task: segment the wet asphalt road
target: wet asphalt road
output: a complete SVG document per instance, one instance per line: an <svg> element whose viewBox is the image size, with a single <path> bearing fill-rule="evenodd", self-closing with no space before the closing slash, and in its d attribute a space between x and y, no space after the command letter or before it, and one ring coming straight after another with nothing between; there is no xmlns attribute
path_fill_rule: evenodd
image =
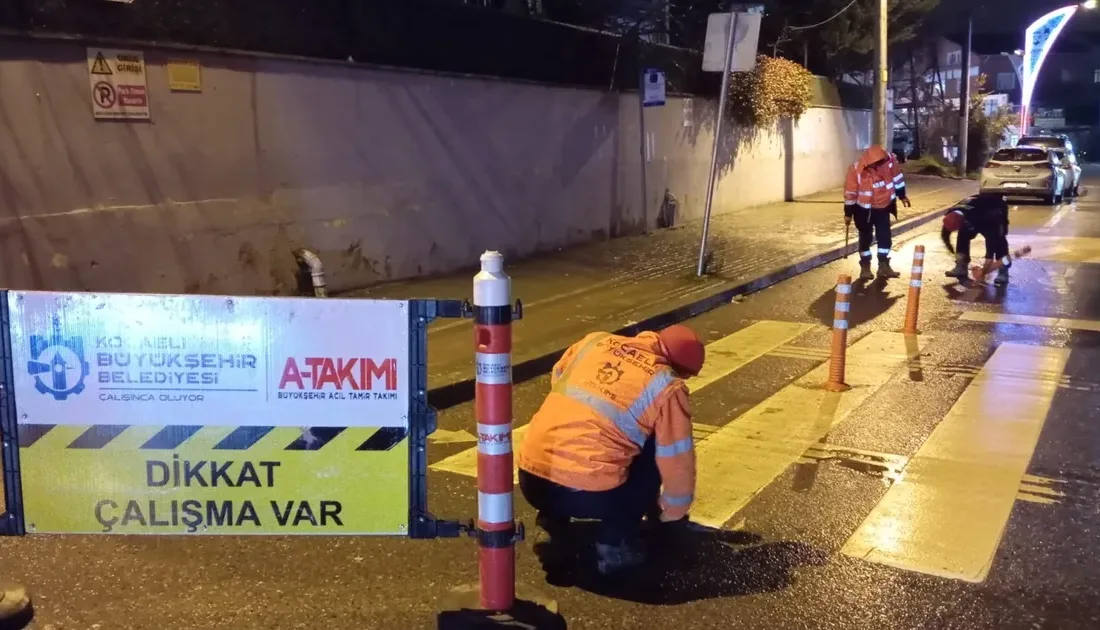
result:
<svg viewBox="0 0 1100 630"><path fill-rule="evenodd" d="M1012 209L1010 243L1035 247L1034 255L1015 264L1008 288L960 287L942 274L952 264L933 227L896 245L895 266L907 272L914 244L928 247L921 315L921 358L892 372L883 385L760 491L723 526L724 534L699 534L663 542L657 568L628 582L599 580L580 565L564 586L550 586L527 542L519 546L518 583L557 599L571 628L1100 628L1100 513L1100 373L1100 333L1078 329L1100 321L1100 196L1058 208L1023 204ZM428 628L450 588L476 581L475 546L471 540L416 541L361 538L32 537L0 540L0 571L30 587L37 596L38 628ZM857 559L840 552L903 475L1002 343L1070 350L1044 414L1045 423L1025 471L1048 491L1023 492L1013 505L987 576L979 582L967 582ZM826 361L836 275L857 271L854 258L821 268L689 322L711 343L763 320L815 325L786 343L693 395L695 421L718 432ZM903 279L857 286L852 302L850 347L874 334L901 329L908 283ZM429 476L431 508L438 516L467 518L477 510L473 478L435 470ZM515 388L517 426L529 419L548 387L545 378ZM1007 417L1013 400L988 389L969 410L977 418ZM1077 322L1033 320L1027 325L959 319L966 313L1008 314L1081 320ZM440 429L472 430L472 407L464 404L440 415ZM1012 451L1014 424L973 437L1005 453ZM435 464L472 446L467 443L435 443L429 459ZM1049 365L1013 364L1022 389ZM990 473L988 463L977 459L957 477L958 485ZM936 516L931 510L896 526L903 530ZM954 532L939 532L939 539L917 541L926 546L953 542ZM518 518L532 525L532 510L517 498ZM986 498L980 493L956 498L960 509ZM796 424L800 419L779 409L772 422ZM967 541L977 526L960 522L956 536ZM1085 182L1100 191L1100 175Z"/></svg>

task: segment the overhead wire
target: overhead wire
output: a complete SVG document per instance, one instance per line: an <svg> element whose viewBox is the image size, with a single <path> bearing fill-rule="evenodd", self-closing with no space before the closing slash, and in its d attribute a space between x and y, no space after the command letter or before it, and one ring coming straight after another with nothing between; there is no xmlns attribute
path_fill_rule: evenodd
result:
<svg viewBox="0 0 1100 630"><path fill-rule="evenodd" d="M787 30L797 31L800 30L806 30L822 26L837 18L853 6L859 0L851 0L851 2L835 14L827 19L811 25L791 27L787 27Z"/></svg>

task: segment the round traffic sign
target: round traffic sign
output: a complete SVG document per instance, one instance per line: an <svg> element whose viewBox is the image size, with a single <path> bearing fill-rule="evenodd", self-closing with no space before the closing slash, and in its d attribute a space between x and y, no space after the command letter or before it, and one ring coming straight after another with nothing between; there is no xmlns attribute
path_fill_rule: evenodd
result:
<svg viewBox="0 0 1100 630"><path fill-rule="evenodd" d="M117 100L116 92L114 86L104 81L100 81L95 84L93 88L93 98L98 106L105 109L113 107Z"/></svg>

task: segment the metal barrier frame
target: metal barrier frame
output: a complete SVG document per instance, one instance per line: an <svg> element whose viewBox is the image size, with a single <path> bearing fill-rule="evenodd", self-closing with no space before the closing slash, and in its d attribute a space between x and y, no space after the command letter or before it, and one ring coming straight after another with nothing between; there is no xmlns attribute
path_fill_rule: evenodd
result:
<svg viewBox="0 0 1100 630"><path fill-rule="evenodd" d="M468 302L456 300L408 300L408 317L409 366L406 372L410 388L408 423L409 461L409 513L407 537L417 539L458 536L472 530L472 524L437 520L428 510L427 475L428 466L427 449L428 436L436 430L436 412L428 403L428 354L427 327L435 318L467 318L472 312ZM10 330L9 290L0 290L0 440L3 471L4 502L0 517L0 535L19 536L26 534L21 476L17 410L14 389L14 369Z"/></svg>
<svg viewBox="0 0 1100 630"><path fill-rule="evenodd" d="M427 398L428 386L428 359L427 326L436 318L472 318L472 308L468 302L457 300L410 300L410 321L409 328L410 386L411 390L409 431L410 449L409 453L410 495L409 539L427 539L445 537L456 537L474 530L472 519L465 523L439 520L428 510L427 487L428 456L427 451L427 437L436 430L436 410L431 407Z"/></svg>
<svg viewBox="0 0 1100 630"><path fill-rule="evenodd" d="M18 435L18 423L14 390L14 371L10 331L10 316L8 300L9 291L0 289L0 448L0 458L3 470L4 508L0 516L0 535L24 535L25 530Z"/></svg>

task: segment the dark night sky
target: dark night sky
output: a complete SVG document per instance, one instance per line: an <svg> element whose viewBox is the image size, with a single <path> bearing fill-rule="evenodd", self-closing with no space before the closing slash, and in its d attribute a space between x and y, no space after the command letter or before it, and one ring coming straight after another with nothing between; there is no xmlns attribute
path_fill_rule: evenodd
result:
<svg viewBox="0 0 1100 630"><path fill-rule="evenodd" d="M973 9L975 17L974 47L977 52L991 54L1022 47L1024 28L1033 21L1047 12L1074 3L1066 0L941 0L941 4L930 19L941 25L954 38L961 39L965 34L965 17L967 9ZM1100 40L1100 9L1090 11L1080 10L1060 36L1056 50L1072 52L1095 47Z"/></svg>

